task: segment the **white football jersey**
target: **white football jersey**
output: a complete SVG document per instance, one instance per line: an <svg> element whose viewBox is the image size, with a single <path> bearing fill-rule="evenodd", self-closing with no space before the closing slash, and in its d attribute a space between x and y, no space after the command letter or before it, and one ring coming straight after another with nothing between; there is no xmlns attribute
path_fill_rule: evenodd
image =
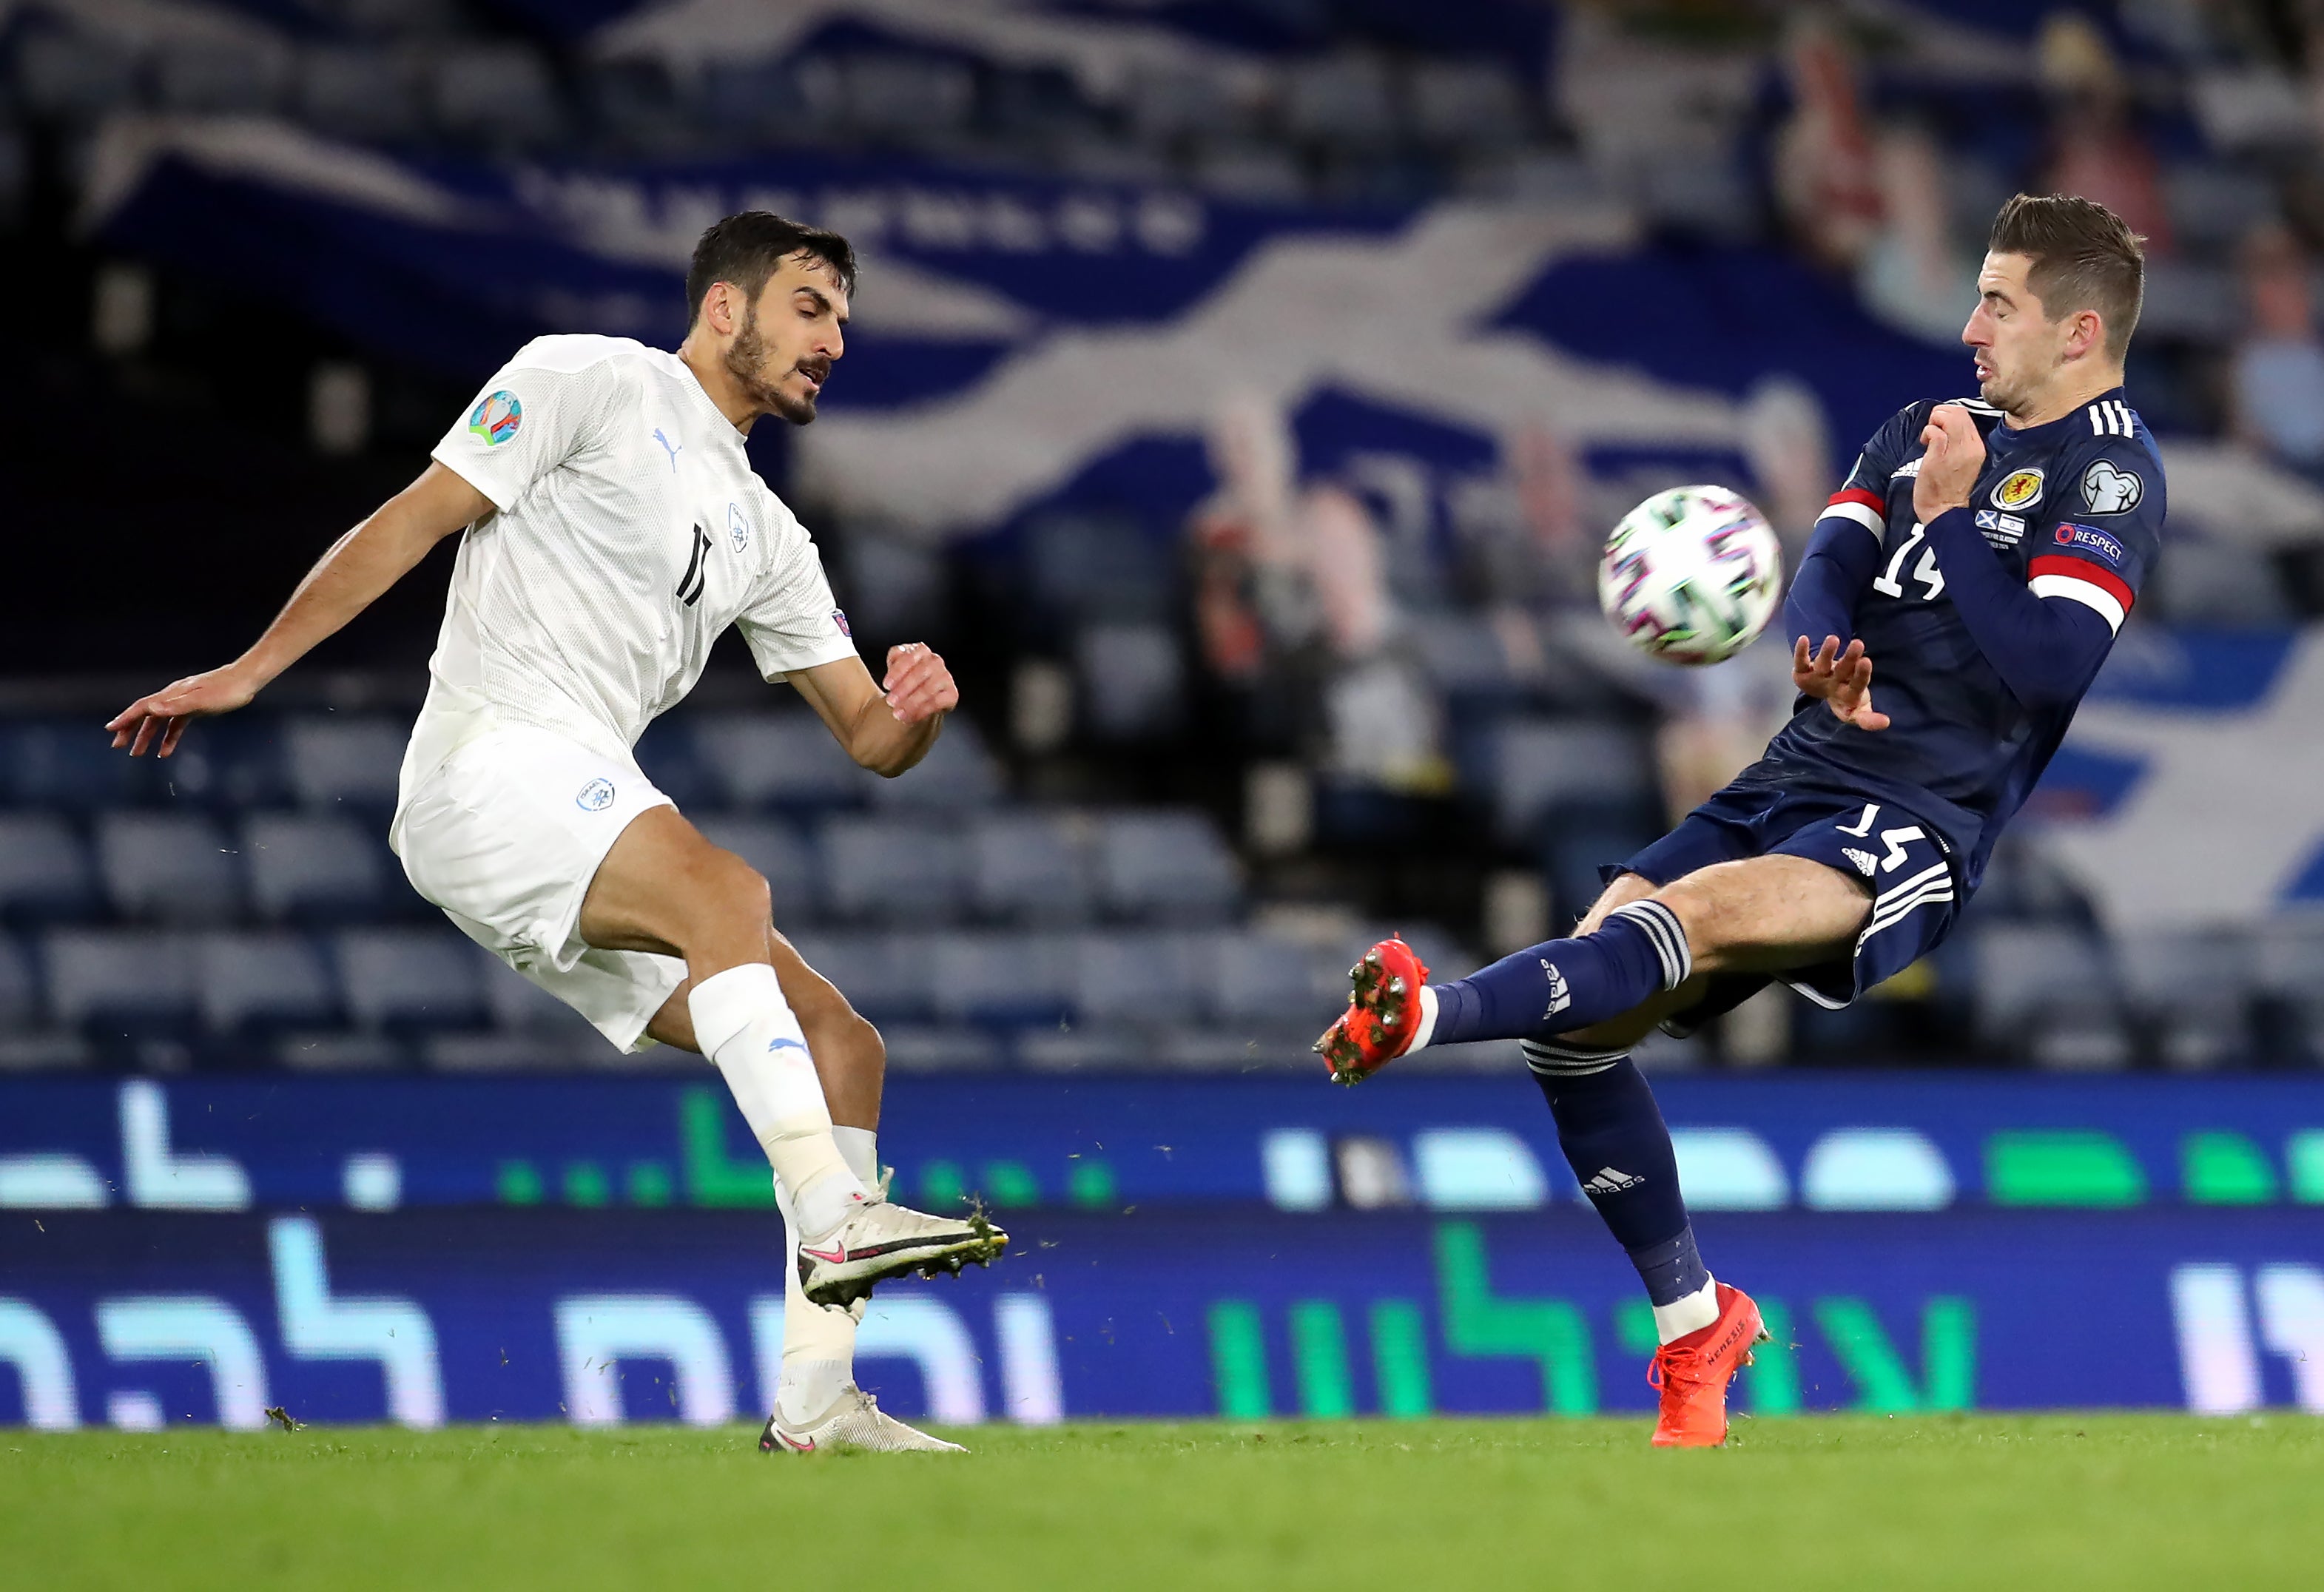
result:
<svg viewBox="0 0 2324 1592"><path fill-rule="evenodd" d="M694 687L719 634L739 624L762 674L770 680L854 653L809 534L749 465L742 438L678 355L622 338L576 334L537 338L501 369L431 456L475 486L498 511L466 529L457 556L428 694L402 767L404 796L456 748L501 722L536 725L623 760L647 725Z"/></svg>

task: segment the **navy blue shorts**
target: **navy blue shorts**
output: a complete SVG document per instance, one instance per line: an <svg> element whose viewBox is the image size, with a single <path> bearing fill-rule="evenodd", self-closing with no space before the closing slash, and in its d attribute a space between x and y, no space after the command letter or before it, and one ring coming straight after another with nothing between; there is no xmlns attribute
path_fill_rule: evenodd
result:
<svg viewBox="0 0 2324 1592"><path fill-rule="evenodd" d="M1966 897L1954 874L1954 849L1937 828L1893 804L1831 791L1806 790L1738 781L1715 793L1669 833L1621 864L1600 869L1606 881L1634 872L1660 887L1716 863L1769 855L1800 856L1868 881L1874 892L1872 915L1857 939L1851 960L1809 966L1781 976L1783 981L1823 1007L1835 1010L1906 967L1942 942ZM1685 1029L1733 1007L1771 980L1762 975L1720 975L1703 1004L1678 1016L1674 1026Z"/></svg>

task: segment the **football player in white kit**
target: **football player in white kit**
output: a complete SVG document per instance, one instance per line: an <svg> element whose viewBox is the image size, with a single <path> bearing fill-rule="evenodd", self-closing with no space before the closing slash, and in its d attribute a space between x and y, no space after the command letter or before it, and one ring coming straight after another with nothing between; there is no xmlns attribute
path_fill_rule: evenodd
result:
<svg viewBox="0 0 2324 1592"><path fill-rule="evenodd" d="M760 211L718 222L699 241L687 281L692 321L677 354L605 336L546 336L521 349L436 447L427 471L325 553L261 639L235 661L138 700L109 723L116 748L170 756L192 719L235 710L409 572L440 538L464 532L423 707L403 762L391 841L416 889L520 973L573 1007L624 1052L657 1042L698 1051L716 1063L771 1164L789 1247L781 1381L762 1450L953 1449L884 1414L852 1382L854 1329L869 1290L887 1276L991 1261L1008 1241L988 1221L931 1217L884 1200L874 1145L885 1059L879 1035L775 929L768 883L740 858L708 842L640 770L631 749L647 725L692 689L719 634L739 626L764 676L791 682L860 765L893 778L922 760L959 696L943 658L921 644L892 648L878 684L856 652L807 532L748 465L743 437L761 415L807 425L843 344L855 263L844 239Z"/></svg>

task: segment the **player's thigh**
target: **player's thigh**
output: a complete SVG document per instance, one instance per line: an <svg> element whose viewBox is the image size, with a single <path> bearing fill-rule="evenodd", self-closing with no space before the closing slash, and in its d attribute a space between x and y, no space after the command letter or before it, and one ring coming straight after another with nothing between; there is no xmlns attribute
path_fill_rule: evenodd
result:
<svg viewBox="0 0 2324 1592"><path fill-rule="evenodd" d="M712 843L673 806L659 806L641 814L623 831L599 864L582 904L578 932L594 947L684 955L697 971L707 962L729 966L765 958L761 937L769 918L770 897L765 880L741 858Z"/></svg>
<svg viewBox="0 0 2324 1592"><path fill-rule="evenodd" d="M1681 917L1697 976L1725 972L1777 972L1846 956L1870 916L1874 893L1864 881L1806 857L1775 853L1718 863L1686 875L1655 893Z"/></svg>

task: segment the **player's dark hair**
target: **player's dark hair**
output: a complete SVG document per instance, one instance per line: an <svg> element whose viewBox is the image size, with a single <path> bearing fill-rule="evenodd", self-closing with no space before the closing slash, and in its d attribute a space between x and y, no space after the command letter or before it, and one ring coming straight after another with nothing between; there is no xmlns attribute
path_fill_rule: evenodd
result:
<svg viewBox="0 0 2324 1592"><path fill-rule="evenodd" d="M725 281L737 286L753 301L782 261L802 254L826 265L851 296L855 286L856 262L851 244L840 234L791 220L767 211L752 210L729 216L707 228L697 242L687 273L688 329L698 319L705 297L714 282Z"/></svg>
<svg viewBox="0 0 2324 1592"><path fill-rule="evenodd" d="M1991 253L2024 254L2030 259L2027 284L2051 321L2087 309L2096 311L2103 319L2107 354L2122 358L2143 307L2144 240L2107 207L2077 196L2018 194L2005 203L1995 219L1987 245Z"/></svg>

